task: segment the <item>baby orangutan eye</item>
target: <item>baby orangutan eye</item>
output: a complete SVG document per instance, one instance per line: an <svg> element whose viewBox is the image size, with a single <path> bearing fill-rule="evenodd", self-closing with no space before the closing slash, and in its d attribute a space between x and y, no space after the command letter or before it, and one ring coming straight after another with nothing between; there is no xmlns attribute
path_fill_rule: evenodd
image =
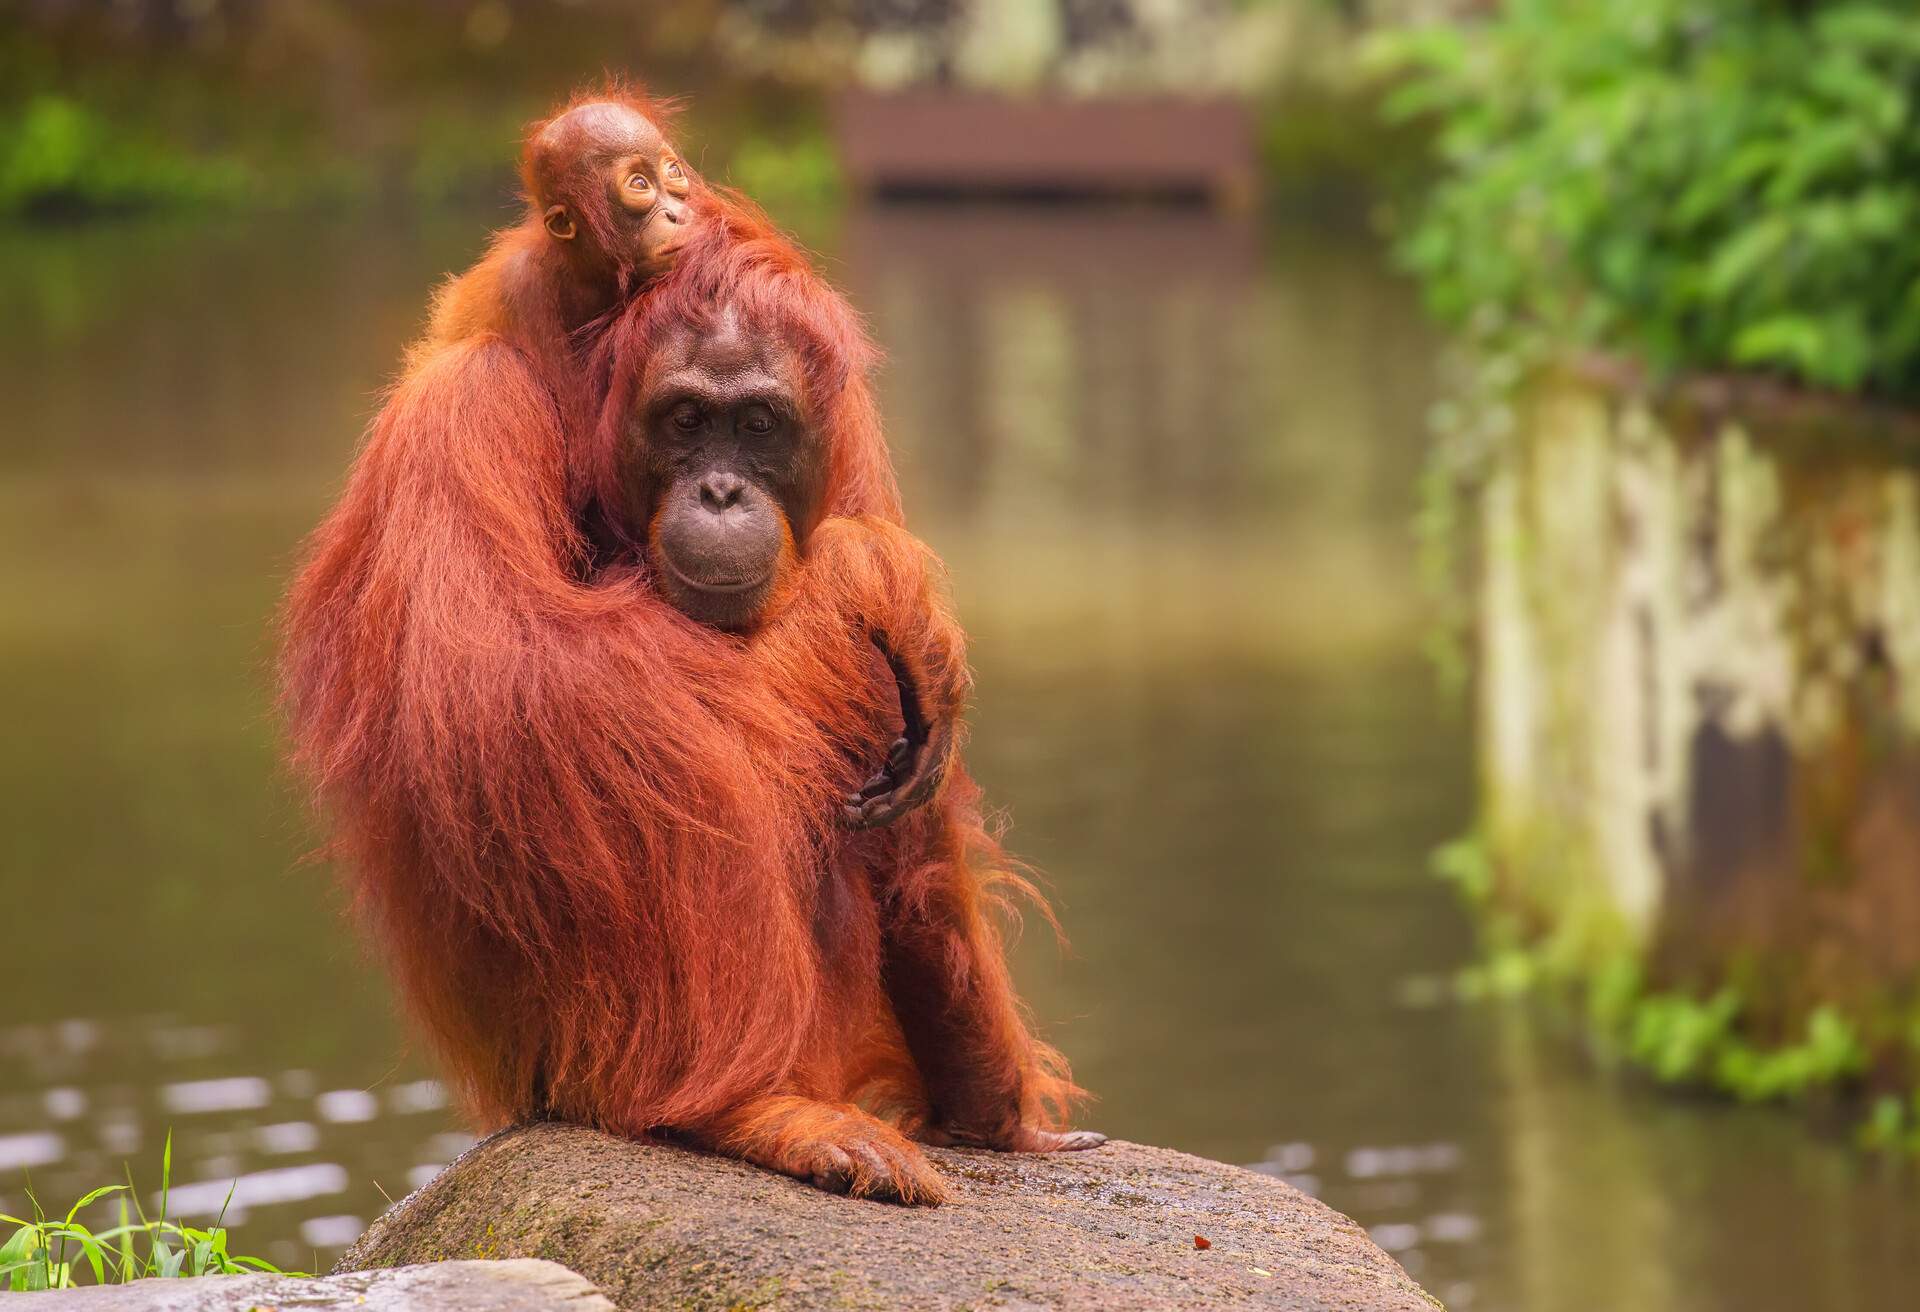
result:
<svg viewBox="0 0 1920 1312"><path fill-rule="evenodd" d="M653 184L643 173L635 172L628 177L626 184L629 190L636 192L645 192L651 190Z"/></svg>

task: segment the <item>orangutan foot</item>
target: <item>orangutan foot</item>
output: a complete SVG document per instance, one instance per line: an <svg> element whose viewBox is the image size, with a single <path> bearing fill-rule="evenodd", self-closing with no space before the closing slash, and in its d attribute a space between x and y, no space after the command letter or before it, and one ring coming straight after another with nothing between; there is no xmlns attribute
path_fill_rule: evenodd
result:
<svg viewBox="0 0 1920 1312"><path fill-rule="evenodd" d="M828 1192L919 1205L938 1205L949 1198L948 1186L918 1147L893 1128L855 1107L790 1096L771 1096L751 1101L727 1115L707 1131L696 1136L715 1149L808 1182Z"/></svg>

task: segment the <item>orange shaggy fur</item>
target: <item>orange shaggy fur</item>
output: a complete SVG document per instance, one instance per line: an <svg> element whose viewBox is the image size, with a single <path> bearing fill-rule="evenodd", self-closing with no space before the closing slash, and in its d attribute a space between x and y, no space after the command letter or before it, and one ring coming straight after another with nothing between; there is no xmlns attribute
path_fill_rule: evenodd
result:
<svg viewBox="0 0 1920 1312"><path fill-rule="evenodd" d="M937 560L901 527L896 485L867 380L874 353L852 311L748 204L705 190L703 218L677 269L586 326L566 324L563 293L540 283L539 251L524 224L441 297L430 339L415 349L357 457L346 491L311 540L285 607L283 681L295 761L329 814L358 911L477 1126L553 1114L633 1136L669 1131L793 1174L913 1201L939 1201L945 1187L903 1131L1004 1147L1030 1146L1077 1094L1057 1054L1032 1036L1010 986L994 918L1003 891L1025 888L982 822L978 790L956 762L936 800L879 831L840 828L837 809L900 732L899 701L867 635L884 629L942 715L958 715L968 689L960 632L939 593ZM659 334L722 308L793 345L804 365L806 405L831 446L829 486L819 523L792 526L800 557L761 625L742 636L696 624L662 599L620 509L622 419Z"/></svg>

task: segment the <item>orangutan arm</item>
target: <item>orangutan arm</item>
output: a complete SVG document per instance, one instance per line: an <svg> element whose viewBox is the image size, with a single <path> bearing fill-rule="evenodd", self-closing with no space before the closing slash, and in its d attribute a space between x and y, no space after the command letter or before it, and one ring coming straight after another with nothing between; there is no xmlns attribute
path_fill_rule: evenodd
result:
<svg viewBox="0 0 1920 1312"><path fill-rule="evenodd" d="M962 714L970 688L962 632L937 588L939 565L927 548L892 522L863 516L830 518L815 531L806 566L856 602L855 632L866 632L887 659L904 727L881 771L847 802L843 815L851 827L891 826L874 873L885 911L883 981L930 1100L929 1140L1020 1152L1091 1148L1105 1140L1099 1133L1063 1129L1066 1111L1080 1096L1058 1054L1033 1035L1012 989L994 913L1009 892L1040 898L1019 876L981 820L978 790L959 759Z"/></svg>
<svg viewBox="0 0 1920 1312"><path fill-rule="evenodd" d="M843 802L842 821L853 828L885 826L935 798L958 751L961 719L972 683L965 661L964 636L938 587L940 566L930 550L898 525L875 516L831 516L814 529L798 589L797 609L829 608L835 622L865 634L882 655L893 682L903 732L888 746L875 772Z"/></svg>

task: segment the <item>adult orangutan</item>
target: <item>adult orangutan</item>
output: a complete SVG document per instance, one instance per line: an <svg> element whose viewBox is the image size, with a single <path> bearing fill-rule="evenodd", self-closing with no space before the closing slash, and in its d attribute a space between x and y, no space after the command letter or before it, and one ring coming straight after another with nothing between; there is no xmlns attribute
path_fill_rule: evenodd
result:
<svg viewBox="0 0 1920 1312"><path fill-rule="evenodd" d="M480 1126L551 1114L636 1136L667 1132L833 1189L909 1202L940 1202L946 1187L908 1136L1028 1152L1091 1146L1102 1137L1059 1129L1075 1090L1057 1054L1031 1036L1012 992L991 913L1005 891L1022 886L982 824L977 790L953 756L966 680L959 632L936 592L931 556L898 525L892 472L866 382L872 352L852 315L785 243L747 220L692 224L676 268L631 302L598 340L592 394L606 396L599 424L583 432L508 336L480 330L415 354L368 438L342 500L316 534L287 604L284 679L296 758L331 811L361 912Z"/></svg>

